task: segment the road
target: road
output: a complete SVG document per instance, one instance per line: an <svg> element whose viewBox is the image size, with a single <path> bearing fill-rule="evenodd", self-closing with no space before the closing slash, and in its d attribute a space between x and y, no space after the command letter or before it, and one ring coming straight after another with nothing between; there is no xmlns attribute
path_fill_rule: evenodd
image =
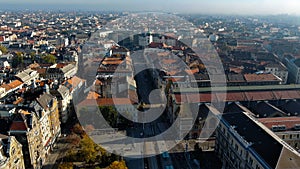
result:
<svg viewBox="0 0 300 169"><path fill-rule="evenodd" d="M158 140L154 140L149 142L144 142L142 150L145 154L153 154L154 156L138 159L131 159L127 158L125 159L127 163L129 169L164 169L168 166L172 166L177 169L195 169L198 167L188 158L189 152L185 153L183 144L179 144L175 147L168 147L171 145L177 144L175 140L169 139L167 135L166 138L158 138ZM159 74L157 72L153 72L154 69L147 69L153 67L151 60L141 53L135 53L131 55L131 57L133 62L139 100L147 105L164 105L165 98L163 96L163 92L158 90L157 91L158 87L155 81L160 77L152 77ZM155 136L165 131L169 126L163 119L164 118L159 117L154 121L147 123L135 123L135 126L127 131L129 136L137 138L141 138ZM171 149L169 152L170 157L166 158L161 155L166 149ZM153 90L157 90L155 94L153 94ZM156 111L164 111L159 109Z"/></svg>

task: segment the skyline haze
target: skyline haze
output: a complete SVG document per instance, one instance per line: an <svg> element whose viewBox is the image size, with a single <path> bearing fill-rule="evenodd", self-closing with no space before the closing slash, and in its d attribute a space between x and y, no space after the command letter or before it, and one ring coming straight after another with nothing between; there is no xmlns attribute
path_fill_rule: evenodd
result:
<svg viewBox="0 0 300 169"><path fill-rule="evenodd" d="M74 0L70 2L55 0L48 0L40 1L36 0L26 1L12 0L8 1L0 0L0 10L20 10L29 9L36 10L40 9L43 10L48 9L52 10L56 9L67 10L83 10L116 11L163 11L167 12L190 13L213 14L230 14L253 15L287 14L296 15L300 15L300 1L294 0L254 0L250 1L242 0L228 0L224 1L220 0L200 1L196 0L172 0L160 1L156 0L150 1L130 0L124 1L110 0L101 0L103 1L91 0L84 2L80 0Z"/></svg>

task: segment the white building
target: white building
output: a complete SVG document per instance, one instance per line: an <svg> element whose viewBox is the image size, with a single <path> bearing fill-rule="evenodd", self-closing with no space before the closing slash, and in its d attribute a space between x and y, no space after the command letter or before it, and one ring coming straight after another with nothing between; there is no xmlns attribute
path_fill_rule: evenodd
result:
<svg viewBox="0 0 300 169"><path fill-rule="evenodd" d="M19 80L21 81L25 84L31 85L29 84L31 84L33 80L35 80L39 78L39 72L38 74L36 70L33 70L29 68L30 69L27 69L21 72L14 76Z"/></svg>
<svg viewBox="0 0 300 169"><path fill-rule="evenodd" d="M287 69L283 64L279 63L270 63L265 66L265 72L270 73L278 77L282 80L281 83L282 84L286 84L288 79L288 74L289 74Z"/></svg>

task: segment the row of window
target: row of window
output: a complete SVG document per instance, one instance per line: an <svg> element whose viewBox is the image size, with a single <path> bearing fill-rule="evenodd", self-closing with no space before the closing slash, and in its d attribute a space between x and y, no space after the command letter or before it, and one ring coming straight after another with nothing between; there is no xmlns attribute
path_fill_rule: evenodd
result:
<svg viewBox="0 0 300 169"><path fill-rule="evenodd" d="M287 139L291 139L295 138L299 139L300 138L300 134L289 134L291 135L284 134L286 135L282 135L282 139L284 140Z"/></svg>
<svg viewBox="0 0 300 169"><path fill-rule="evenodd" d="M243 149L240 149L238 145L239 144L234 143L233 140L233 139L228 140L229 135L227 131L226 133L225 130L223 127L220 127L219 129L220 133L222 130L222 134L223 134L228 138L223 137L223 135L219 136L219 140L220 141L216 140L217 149L219 149L221 156L223 153L222 149L221 151L222 146L218 146L218 142L220 144L224 143L222 144L226 147L223 147L223 148L228 150L225 150L225 151L227 155L231 160L235 166L240 168L242 167L241 165L242 163L235 163L235 161L237 161L234 153L232 152L235 151L236 153L236 155L240 156L238 157L243 157L244 153ZM245 153L245 158L242 159L247 159L247 163L251 166L253 165L254 161L250 156L249 158L249 154L246 150ZM230 152L229 146L228 148L227 146L227 142L229 142L232 147L232 150L234 150ZM260 169L260 166L257 164L255 169Z"/></svg>

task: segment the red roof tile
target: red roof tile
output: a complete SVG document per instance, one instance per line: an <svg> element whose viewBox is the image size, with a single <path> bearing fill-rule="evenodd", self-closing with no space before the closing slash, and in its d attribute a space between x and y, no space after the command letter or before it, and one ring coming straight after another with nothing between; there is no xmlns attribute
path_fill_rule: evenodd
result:
<svg viewBox="0 0 300 169"><path fill-rule="evenodd" d="M20 121L16 121L12 122L12 123L10 127L10 130L13 131L26 131L27 129L27 128L24 122Z"/></svg>
<svg viewBox="0 0 300 169"><path fill-rule="evenodd" d="M58 63L56 66L56 68L62 68L68 65L67 63Z"/></svg>
<svg viewBox="0 0 300 169"><path fill-rule="evenodd" d="M86 99L80 103L79 104L80 108L82 105L83 107L86 106L105 106L122 105L131 105L133 104L131 100L128 98L101 98L97 99Z"/></svg>
<svg viewBox="0 0 300 169"><path fill-rule="evenodd" d="M264 124L267 128L271 129L273 127L271 126L278 125L284 125L286 126L286 130L293 130L293 128L294 128L296 124L300 125L300 117L276 117L274 118L262 118L258 119L260 122Z"/></svg>
<svg viewBox="0 0 300 169"><path fill-rule="evenodd" d="M176 103L190 103L207 102L212 102L212 99L215 99L216 101L216 96L209 93L198 93L200 94L194 93L190 93L192 94L175 94L175 99Z"/></svg>
<svg viewBox="0 0 300 169"><path fill-rule="evenodd" d="M235 92L231 92L223 93L225 92L207 93L192 93L178 94L174 94L175 100L177 104L184 103L214 102L211 100L220 101L234 102L237 101L256 101L273 100L277 100L284 99L282 100L296 99L300 99L300 91L294 90L287 90L283 91L249 91L245 92L239 91Z"/></svg>
<svg viewBox="0 0 300 169"><path fill-rule="evenodd" d="M247 101L247 99L244 93L242 92L230 92L226 93L217 93L218 99L220 101L234 102L237 101Z"/></svg>
<svg viewBox="0 0 300 169"><path fill-rule="evenodd" d="M280 81L280 79L279 79L275 76L272 74L245 74L244 77L247 82L256 82L260 81L258 82L265 81Z"/></svg>
<svg viewBox="0 0 300 169"><path fill-rule="evenodd" d="M291 98L295 99L299 99L300 97L300 92L296 90L287 90L285 91L273 91L273 92L277 99L291 99Z"/></svg>
<svg viewBox="0 0 300 169"><path fill-rule="evenodd" d="M269 100L274 100L277 98L273 95L272 91L254 91L250 92L244 92L246 96L249 101L253 101L256 100L254 101Z"/></svg>

